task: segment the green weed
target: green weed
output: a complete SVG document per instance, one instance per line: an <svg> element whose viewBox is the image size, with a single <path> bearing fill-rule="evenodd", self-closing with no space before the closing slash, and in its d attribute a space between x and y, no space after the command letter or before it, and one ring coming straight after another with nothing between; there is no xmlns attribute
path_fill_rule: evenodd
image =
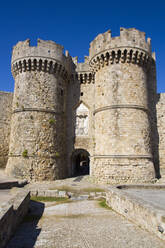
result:
<svg viewBox="0 0 165 248"><path fill-rule="evenodd" d="M107 205L106 200L107 199L103 199L103 198L99 200L99 206L107 209L112 210L112 208Z"/></svg>
<svg viewBox="0 0 165 248"><path fill-rule="evenodd" d="M26 148L22 153L23 158L24 157L28 157L28 152Z"/></svg>

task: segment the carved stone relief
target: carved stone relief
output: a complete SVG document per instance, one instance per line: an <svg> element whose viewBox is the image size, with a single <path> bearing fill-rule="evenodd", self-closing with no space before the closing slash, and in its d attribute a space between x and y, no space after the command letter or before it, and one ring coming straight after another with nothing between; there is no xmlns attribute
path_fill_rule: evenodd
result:
<svg viewBox="0 0 165 248"><path fill-rule="evenodd" d="M75 132L76 136L81 136L88 135L88 129L89 115L89 111L87 107L82 103L77 107L76 112L76 121Z"/></svg>

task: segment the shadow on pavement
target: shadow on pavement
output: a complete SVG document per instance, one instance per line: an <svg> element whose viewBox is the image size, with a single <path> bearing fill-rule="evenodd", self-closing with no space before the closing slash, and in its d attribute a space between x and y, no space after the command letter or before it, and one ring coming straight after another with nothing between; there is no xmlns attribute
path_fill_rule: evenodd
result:
<svg viewBox="0 0 165 248"><path fill-rule="evenodd" d="M6 248L33 248L35 245L37 238L39 235L41 231L41 228L38 228L38 223L42 216L44 211L45 205L44 203L33 201L31 199L28 213L25 217L23 221L18 228L15 233L13 237L9 242Z"/></svg>

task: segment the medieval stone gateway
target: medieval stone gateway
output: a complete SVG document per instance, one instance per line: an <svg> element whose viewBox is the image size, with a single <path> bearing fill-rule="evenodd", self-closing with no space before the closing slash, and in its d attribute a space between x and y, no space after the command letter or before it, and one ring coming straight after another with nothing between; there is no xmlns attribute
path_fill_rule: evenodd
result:
<svg viewBox="0 0 165 248"><path fill-rule="evenodd" d="M112 37L110 30L97 36L90 44L89 55L85 57L84 63L78 63L77 57L71 57L68 52L63 53L63 47L52 41L44 41L39 39L36 47L30 46L30 40L20 42L13 48L12 59L12 73L15 80L15 87L14 94L1 92L0 97L1 108L0 115L0 131L1 135L0 158L0 167L6 167L7 174L20 178L25 178L29 180L54 180L73 176L76 172L75 160L79 159L78 166L83 163L80 157L84 157L84 166L87 161L87 156L90 160L90 175L100 183L150 182L156 177L160 176L159 168L164 173L165 148L164 131L165 122L164 117L164 94L156 94L156 74L155 55L151 50L151 40L145 38L145 33L133 28L127 29L121 28L119 37ZM91 156L81 153L76 155L75 151L85 151Z"/></svg>

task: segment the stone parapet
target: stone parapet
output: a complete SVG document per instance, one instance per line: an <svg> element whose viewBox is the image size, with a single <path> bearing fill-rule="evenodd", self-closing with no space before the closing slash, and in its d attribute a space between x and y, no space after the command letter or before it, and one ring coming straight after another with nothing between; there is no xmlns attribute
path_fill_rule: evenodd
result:
<svg viewBox="0 0 165 248"><path fill-rule="evenodd" d="M18 194L7 202L3 203L3 206L1 206L0 211L0 248L5 248L8 242L14 233L16 229L19 225L28 211L30 199L30 192L23 190L23 191L18 193Z"/></svg>
<svg viewBox="0 0 165 248"><path fill-rule="evenodd" d="M106 194L106 201L109 207L113 208L112 209L143 228L154 234L161 239L165 241L165 220L164 209L160 205L158 208L153 199L153 203L151 202L152 198L154 199L155 191L157 191L157 194L161 196L160 192L164 193L165 186L160 187L159 185L153 185L135 185L131 186L122 185L115 187L109 187ZM145 189L149 189L148 196L151 200L145 199L145 192L144 194ZM133 189L139 192L139 195L135 193L134 195L129 193ZM141 194L142 197L138 197ZM152 192L153 189L153 193ZM152 195L153 194L153 198Z"/></svg>
<svg viewBox="0 0 165 248"><path fill-rule="evenodd" d="M127 29L123 28L120 28L120 36L116 37L111 37L111 31L109 30L106 32L102 34L100 34L90 43L90 47L89 54L90 58L92 58L101 52L105 52L107 50L116 49L114 48L123 49L121 48L126 47L131 48L128 50L135 49L140 49L144 51L145 53L150 54L151 50L151 41L149 37L147 40L147 42L146 43L145 33L138 30L134 28Z"/></svg>
<svg viewBox="0 0 165 248"><path fill-rule="evenodd" d="M12 73L14 77L19 73L27 71L42 71L60 75L61 76L65 78L69 77L70 74L73 66L72 59L67 51L65 55L63 53L63 47L60 45L52 41L44 41L40 39L38 39L38 41L37 46L30 46L30 40L23 41L18 43L13 49L12 60Z"/></svg>

